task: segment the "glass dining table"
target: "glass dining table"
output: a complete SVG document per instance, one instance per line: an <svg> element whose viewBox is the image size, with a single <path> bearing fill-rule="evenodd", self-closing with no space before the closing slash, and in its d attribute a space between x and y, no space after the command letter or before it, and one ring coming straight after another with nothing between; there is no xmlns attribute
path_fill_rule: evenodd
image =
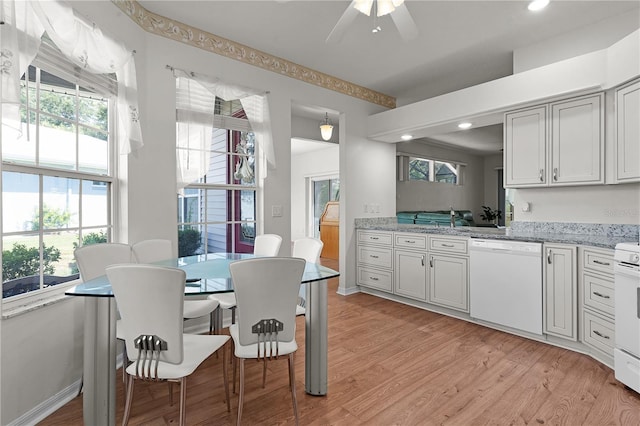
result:
<svg viewBox="0 0 640 426"><path fill-rule="evenodd" d="M66 295L85 297L84 328L84 346L83 409L84 424L90 425L115 425L116 335L116 307L110 283L105 275L76 285L65 292ZM305 390L308 394L322 396L327 394L327 289L326 280L339 276L338 272L320 265L307 262L301 282L306 284L305 327ZM243 259L254 258L253 254L221 253L211 253L167 260L153 264L180 268L186 272L185 297L234 291L228 266L231 262Z"/></svg>

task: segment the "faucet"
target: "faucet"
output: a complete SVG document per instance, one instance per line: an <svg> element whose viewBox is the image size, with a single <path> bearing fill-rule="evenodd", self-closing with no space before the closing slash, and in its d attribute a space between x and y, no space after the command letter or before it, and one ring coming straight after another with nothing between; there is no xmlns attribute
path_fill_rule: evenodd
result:
<svg viewBox="0 0 640 426"><path fill-rule="evenodd" d="M450 207L450 227L453 228L456 226L455 221L455 212L453 208L454 207Z"/></svg>

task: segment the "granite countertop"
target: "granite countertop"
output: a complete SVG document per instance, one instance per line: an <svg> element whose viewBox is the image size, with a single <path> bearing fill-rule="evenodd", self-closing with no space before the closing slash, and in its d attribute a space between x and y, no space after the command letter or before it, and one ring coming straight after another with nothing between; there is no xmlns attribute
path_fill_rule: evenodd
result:
<svg viewBox="0 0 640 426"><path fill-rule="evenodd" d="M365 229L404 232L436 234L485 239L531 242L541 242L583 245L610 249L614 249L616 244L623 242L638 242L638 236L620 231L620 235L595 232L591 233L581 232L572 233L568 232L560 232L556 229L546 228L536 229L532 227L528 229L469 227L439 227L428 225L423 225L388 223L363 223L355 225L357 229ZM571 231L572 227L565 227L565 231Z"/></svg>

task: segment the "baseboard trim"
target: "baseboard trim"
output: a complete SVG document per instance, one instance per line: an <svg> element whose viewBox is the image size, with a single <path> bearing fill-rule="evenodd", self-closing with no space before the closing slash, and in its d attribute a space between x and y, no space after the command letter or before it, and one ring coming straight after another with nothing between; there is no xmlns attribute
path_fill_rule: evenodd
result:
<svg viewBox="0 0 640 426"><path fill-rule="evenodd" d="M6 425L9 426L15 426L34 425L40 422L76 397L77 397L81 383L81 379L79 379L61 391L34 407L30 410Z"/></svg>

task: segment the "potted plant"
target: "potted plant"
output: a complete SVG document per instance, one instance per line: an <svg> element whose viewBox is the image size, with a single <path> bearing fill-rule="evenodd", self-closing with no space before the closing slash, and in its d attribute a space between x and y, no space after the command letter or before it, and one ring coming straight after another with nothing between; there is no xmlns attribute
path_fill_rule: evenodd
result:
<svg viewBox="0 0 640 426"><path fill-rule="evenodd" d="M482 206L484 212L480 215L483 220L491 223L496 224L497 220L501 218L502 218L502 214L501 210L495 210L490 207L486 206Z"/></svg>

